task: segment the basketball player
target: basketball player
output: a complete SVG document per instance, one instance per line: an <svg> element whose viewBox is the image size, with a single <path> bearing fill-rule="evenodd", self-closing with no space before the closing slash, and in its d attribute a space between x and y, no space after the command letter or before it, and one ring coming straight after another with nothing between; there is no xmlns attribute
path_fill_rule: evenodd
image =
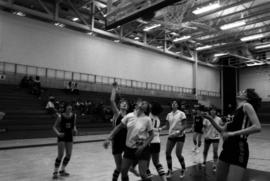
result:
<svg viewBox="0 0 270 181"><path fill-rule="evenodd" d="M246 169L249 157L249 150L247 140L248 135L256 133L261 131L261 126L258 118L256 112L261 104L261 99L256 92L252 89L247 89L240 92L237 97L237 108L234 114L233 122L230 122L223 127L219 126L210 116L206 116L217 130L220 132L224 140L223 145L223 149L220 155L218 164L217 169L217 181L230 181L235 180L239 181L243 180L244 173Z"/></svg>
<svg viewBox="0 0 270 181"><path fill-rule="evenodd" d="M60 114L57 118L55 122L53 127L53 131L56 133L58 140L58 155L55 161L55 168L53 174L53 179L57 179L58 177L58 172L59 168L62 162L62 164L59 174L61 175L59 176L69 176L69 172L68 174L65 170L65 168L70 160L72 152L73 144L73 135L77 135L76 120L76 116L73 112L72 110L72 106L70 104L66 104L68 105L65 105L65 109L64 113ZM64 155L64 150L66 153L64 159L63 158Z"/></svg>
<svg viewBox="0 0 270 181"><path fill-rule="evenodd" d="M151 118L153 130L154 130L154 137L150 145L150 150L152 161L158 173L162 180L163 181L167 181L166 177L165 172L162 165L159 160L160 146L161 148L159 132L160 132L160 120L158 116L163 110L160 104L158 103L152 103L151 106L151 111L149 115L150 119ZM148 169L148 174L151 175L150 169L149 171Z"/></svg>
<svg viewBox="0 0 270 181"><path fill-rule="evenodd" d="M213 145L213 160L214 160L212 168L214 172L216 172L216 168L218 157L218 148L220 139L220 135L218 131L216 129L210 122L208 119L204 119L203 121L204 131L204 144L203 157L203 161L202 166L204 166L206 165L206 161L209 149L210 146ZM221 126L223 125L223 122L221 118L216 115L216 109L213 107L211 107L210 110L210 114L211 118L217 124Z"/></svg>
<svg viewBox="0 0 270 181"><path fill-rule="evenodd" d="M172 160L171 153L176 144L176 155L181 165L182 169L180 173L180 178L183 178L185 174L185 170L186 168L184 158L182 154L182 151L185 140L185 133L184 131L186 127L186 117L185 113L179 110L178 109L178 105L177 101L173 101L171 107L172 105L172 111L168 114L166 119L167 121L167 125L166 125L159 130L161 130L166 129L164 128L169 127L169 134L166 147L166 157L168 169L167 176L169 179L172 175Z"/></svg>
<svg viewBox="0 0 270 181"><path fill-rule="evenodd" d="M116 167L116 168L114 171L112 181L117 181L120 173L121 172L122 154L124 153L125 147L126 137L127 131L125 127L124 129L122 129L116 134L112 140L112 153L115 161ZM118 108L115 101L117 89L117 84L116 81L113 85L113 89L112 90L110 100L113 112L114 112L113 121L113 125L114 127L118 126L123 118L127 113L128 108L128 104L127 101L123 100L120 101L119 110Z"/></svg>
<svg viewBox="0 0 270 181"><path fill-rule="evenodd" d="M203 119L204 119L201 114L201 110L202 108L198 105L196 105L195 108L195 114L193 118L194 119L193 126L192 125L194 133L193 136L193 142L195 146L193 150L193 152L199 153L199 149L201 145L201 140L203 132Z"/></svg>
<svg viewBox="0 0 270 181"><path fill-rule="evenodd" d="M147 181L152 180L148 176L146 172L148 167L148 162L150 158L150 149L149 145L154 137L152 125L151 120L147 114L149 111L149 104L145 101L139 100L136 104L136 108L134 112L128 114L122 119L120 124L111 132L109 136L104 143L104 147L107 148L110 142L114 137L120 130L125 128L127 129L126 148L124 153L124 157L122 161L121 171L122 181L129 181L128 172L130 167L134 162L134 161L138 160L139 170L141 177L143 181Z"/></svg>

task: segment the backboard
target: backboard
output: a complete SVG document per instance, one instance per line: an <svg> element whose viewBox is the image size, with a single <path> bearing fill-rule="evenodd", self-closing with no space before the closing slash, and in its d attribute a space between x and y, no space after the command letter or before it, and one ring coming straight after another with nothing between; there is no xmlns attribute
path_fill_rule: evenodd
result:
<svg viewBox="0 0 270 181"><path fill-rule="evenodd" d="M111 1L113 0L108 0L108 6L107 4L108 10L106 16L106 30L108 30L124 24L141 17L146 15L150 13L150 14L156 11L165 7L173 4L177 2L184 1L182 0L120 0L116 2Z"/></svg>

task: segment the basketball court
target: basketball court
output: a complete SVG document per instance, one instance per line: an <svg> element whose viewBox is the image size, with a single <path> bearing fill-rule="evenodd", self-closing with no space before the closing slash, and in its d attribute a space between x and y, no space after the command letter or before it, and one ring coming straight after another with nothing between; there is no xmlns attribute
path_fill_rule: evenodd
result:
<svg viewBox="0 0 270 181"><path fill-rule="evenodd" d="M0 121L0 181L52 181L53 168L57 154L57 140L51 130L55 117L45 114L44 103L52 96L75 103L83 100L92 105L93 111L88 115L81 111L78 119L79 135L74 138L72 157L67 169L71 176L57 178L64 181L110 181L115 167L111 149L104 149L103 143L111 130L110 93L113 83L118 82L120 89L118 97L129 99L134 102L139 96L147 100L160 102L166 109L162 118L164 119L169 110L171 101L175 99L188 107L198 103L209 107L213 106L220 110L220 114L228 115L232 108L236 108L236 94L241 90L249 88L256 90L263 100L262 108L258 113L263 130L259 133L248 137L250 155L244 181L270 181L270 74L270 0L93 0L28 0L0 0L0 111L6 112L6 118ZM174 150L172 154L173 168L173 176L167 181L214 181L216 173L212 171L213 156L212 147L210 147L206 167L202 166L203 143L198 154L192 151L193 147L192 133L187 133L183 149L183 154L187 167L184 179L179 177L181 168ZM21 88L20 82L24 76L39 76L44 87L43 94L36 97L29 95L31 91ZM160 160L167 173L165 149L168 135L168 131L162 131ZM63 93L69 83L75 84L80 94L73 95L72 91L67 94ZM150 166L153 181L161 181L152 162ZM141 179L129 173L130 181L138 181ZM222 143L219 143L219 154L222 149Z"/></svg>

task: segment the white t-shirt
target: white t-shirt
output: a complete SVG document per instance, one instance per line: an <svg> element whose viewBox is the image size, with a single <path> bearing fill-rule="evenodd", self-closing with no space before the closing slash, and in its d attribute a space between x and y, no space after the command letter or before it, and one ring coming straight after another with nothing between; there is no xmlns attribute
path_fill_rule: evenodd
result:
<svg viewBox="0 0 270 181"><path fill-rule="evenodd" d="M145 116L137 117L136 113L133 113L135 112L127 114L122 120L122 122L125 126L126 124L127 129L126 146L130 148L137 148L144 143L145 140L149 137L149 133L148 132L153 130L151 120L149 116Z"/></svg>
<svg viewBox="0 0 270 181"><path fill-rule="evenodd" d="M186 119L186 117L185 113L179 110L175 111L177 112L172 112L168 113L166 120L168 121L170 126L169 130L169 134L171 134L177 131L178 131L183 128L184 124L183 126L182 120ZM183 136L184 135L184 131L180 136L179 137Z"/></svg>
<svg viewBox="0 0 270 181"><path fill-rule="evenodd" d="M152 115L151 112L149 116L151 119L152 125L154 133L154 137L152 141L150 142L153 143L160 143L159 130L160 124L160 120L158 116Z"/></svg>
<svg viewBox="0 0 270 181"><path fill-rule="evenodd" d="M203 121L204 129L204 137L207 139L220 139L220 135L218 131L217 131L208 119L204 119ZM219 125L223 125L223 123L220 117L216 116L213 120Z"/></svg>
<svg viewBox="0 0 270 181"><path fill-rule="evenodd" d="M49 100L46 106L46 109L51 108L55 108L54 103L50 101Z"/></svg>

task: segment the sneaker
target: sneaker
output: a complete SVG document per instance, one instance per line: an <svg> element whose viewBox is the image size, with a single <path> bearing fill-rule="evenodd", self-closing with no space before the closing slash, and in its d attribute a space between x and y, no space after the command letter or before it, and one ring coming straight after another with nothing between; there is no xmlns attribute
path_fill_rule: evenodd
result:
<svg viewBox="0 0 270 181"><path fill-rule="evenodd" d="M172 176L172 170L168 170L167 174L166 175L167 178L171 178Z"/></svg>
<svg viewBox="0 0 270 181"><path fill-rule="evenodd" d="M65 177L71 175L64 170L62 170L59 172L60 176L61 176Z"/></svg>
<svg viewBox="0 0 270 181"><path fill-rule="evenodd" d="M58 172L53 172L53 175L52 179L58 179Z"/></svg>
<svg viewBox="0 0 270 181"><path fill-rule="evenodd" d="M129 172L133 173L136 177L140 177L140 175L137 170L133 167L130 167Z"/></svg>
<svg viewBox="0 0 270 181"><path fill-rule="evenodd" d="M195 152L198 154L200 152L199 148L198 150L197 148Z"/></svg>
<svg viewBox="0 0 270 181"><path fill-rule="evenodd" d="M148 178L152 178L153 176L153 175L149 169L146 171L147 177Z"/></svg>
<svg viewBox="0 0 270 181"><path fill-rule="evenodd" d="M217 169L215 163L212 168L214 173L215 172L216 172Z"/></svg>
<svg viewBox="0 0 270 181"><path fill-rule="evenodd" d="M180 172L180 178L183 178L185 175L185 169L182 169Z"/></svg>

